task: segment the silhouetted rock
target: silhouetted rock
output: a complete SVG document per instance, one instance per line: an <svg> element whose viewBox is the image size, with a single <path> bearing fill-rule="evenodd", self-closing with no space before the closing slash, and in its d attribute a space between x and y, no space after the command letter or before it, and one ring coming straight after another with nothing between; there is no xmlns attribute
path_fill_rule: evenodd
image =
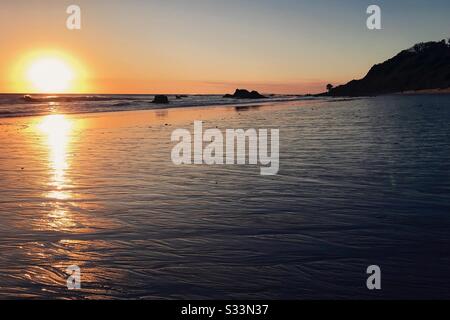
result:
<svg viewBox="0 0 450 320"><path fill-rule="evenodd" d="M167 96L163 95L156 95L153 100L152 103L159 104L168 104L169 102L169 100Z"/></svg>
<svg viewBox="0 0 450 320"><path fill-rule="evenodd" d="M369 96L402 92L435 89L444 89L450 87L450 43L446 43L444 40L439 42L430 42L417 44L410 49L402 51L394 57L380 64L374 65L363 79L359 80L353 80L346 84L333 88L327 93L320 94L323 96Z"/></svg>
<svg viewBox="0 0 450 320"><path fill-rule="evenodd" d="M244 89L236 89L235 93L233 95L227 94L223 97L226 98L245 99L260 99L267 98L256 91L253 91L249 92L248 90Z"/></svg>

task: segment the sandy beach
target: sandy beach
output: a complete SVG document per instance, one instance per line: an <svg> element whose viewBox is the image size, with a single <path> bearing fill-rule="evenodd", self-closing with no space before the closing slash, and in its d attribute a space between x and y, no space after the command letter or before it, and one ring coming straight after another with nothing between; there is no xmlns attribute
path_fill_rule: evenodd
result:
<svg viewBox="0 0 450 320"><path fill-rule="evenodd" d="M155 260L152 277L166 269L182 268L183 256L178 245L186 246L183 251L194 245L189 243L201 234L211 232L209 221L216 220L218 216L206 214L202 208L209 195L220 196L222 187L234 189L233 176L223 177L225 171L263 181L256 166L201 167L173 165L170 158L172 143L170 139L171 132L176 128L191 128L194 120L204 120L205 127L246 128L259 121L261 126L274 126L269 122L278 114L294 110L299 106L299 102L258 107L238 107L180 108L164 110L100 113L73 115L53 115L34 117L6 118L0 120L0 147L2 186L0 192L1 206L0 247L3 271L0 275L3 297L29 297L78 296L98 298L123 294L117 284L127 282L130 275L137 275L148 267L143 261ZM65 267L73 264L79 265L82 269L86 289L79 293L67 292ZM187 234L193 232L188 227L193 222L199 234L192 238ZM152 290L139 293L131 290L130 295L150 294ZM109 260L107 269L101 267L105 258ZM119 267L128 258L130 266ZM116 250L121 251L126 256L118 257ZM167 260L176 259L167 265L163 262ZM204 250L215 250L213 245L208 247Z"/></svg>
<svg viewBox="0 0 450 320"><path fill-rule="evenodd" d="M448 153L448 109L443 95L431 98L397 96L331 102L308 101L249 107L228 106L34 117L0 119L0 203L0 285L2 298L219 298L329 298L372 297L362 285L366 266L374 262L383 264L386 279L397 284L384 289L384 297L432 297L442 293L436 288L448 280L448 222L441 219L450 209L444 195L448 190L448 172L440 162ZM277 176L261 176L256 165L174 165L170 159L172 131L176 128L192 128L193 120L203 120L206 128L280 128L280 170ZM82 290L67 291L65 268L74 264L81 267L83 278ZM425 111L432 127L427 126L418 110ZM399 123L409 123L407 129Z"/></svg>

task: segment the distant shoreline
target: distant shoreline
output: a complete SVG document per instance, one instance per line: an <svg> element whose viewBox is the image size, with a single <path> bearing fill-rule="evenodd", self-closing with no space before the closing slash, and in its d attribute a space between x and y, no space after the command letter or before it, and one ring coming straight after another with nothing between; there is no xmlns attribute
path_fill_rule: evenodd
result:
<svg viewBox="0 0 450 320"><path fill-rule="evenodd" d="M395 94L404 95L411 95L430 94L437 94L435 95L444 94L450 94L450 86L449 88L441 89L429 89L417 90L413 90L405 91L397 93Z"/></svg>
<svg viewBox="0 0 450 320"><path fill-rule="evenodd" d="M327 93L324 93L313 95L315 97L327 97L335 99L350 98L365 98L382 96L401 95L439 95L450 94L450 86L449 88L441 89L428 89L414 90L410 90L398 92L388 93L370 95L352 96L354 95L349 96L343 95L342 96L338 95L332 96Z"/></svg>

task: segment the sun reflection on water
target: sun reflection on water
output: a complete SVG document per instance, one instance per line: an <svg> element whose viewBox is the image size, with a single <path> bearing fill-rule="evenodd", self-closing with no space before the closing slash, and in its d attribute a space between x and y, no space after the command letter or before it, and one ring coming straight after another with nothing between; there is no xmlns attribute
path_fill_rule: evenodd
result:
<svg viewBox="0 0 450 320"><path fill-rule="evenodd" d="M100 255L97 251L100 246L105 253L112 245L107 241L99 241L95 238L95 234L101 227L112 231L116 226L112 222L98 215L91 213L97 210L101 212L102 207L94 200L96 196L81 193L78 187L80 183L74 174L82 172L84 167L80 165L80 159L73 158L74 150L78 150L85 123L84 120L76 117L56 114L38 118L33 125L33 135L38 135L37 139L33 141L33 147L37 149L39 156L45 155L39 162L43 161L42 175L38 185L43 187L37 190L42 199L40 205L31 212L31 221L26 221L33 229L49 237L44 237L42 241L38 241L28 244L23 248L31 262L32 267L27 270L23 278L30 279L45 289L49 286L50 290L57 288L66 288L66 282L68 275L65 270L69 265L78 265L83 271L83 287L96 286L102 281L106 271L97 266ZM116 274L109 274L107 279L113 279ZM69 298L75 297L71 294L67 293ZM79 234L84 237L78 239ZM78 151L77 154L84 156Z"/></svg>
<svg viewBox="0 0 450 320"><path fill-rule="evenodd" d="M50 155L50 163L53 176L50 185L56 188L48 193L48 198L51 198L61 200L66 200L71 198L71 194L62 190L68 182L65 176L66 171L69 167L68 158L68 149L73 128L73 123L63 115L49 115L44 118L38 127L42 132L46 134Z"/></svg>
<svg viewBox="0 0 450 320"><path fill-rule="evenodd" d="M51 173L51 178L48 184L51 190L46 192L45 197L52 200L59 201L68 200L72 198L71 192L64 190L69 186L69 182L66 176L66 172L69 168L68 154L73 128L73 121L62 115L50 115L45 117L38 125L38 129L46 136L46 142L49 153L49 165ZM46 219L45 225L51 229L62 230L75 226L75 222L72 220L72 216L65 208L56 202L51 204L55 209L50 212Z"/></svg>

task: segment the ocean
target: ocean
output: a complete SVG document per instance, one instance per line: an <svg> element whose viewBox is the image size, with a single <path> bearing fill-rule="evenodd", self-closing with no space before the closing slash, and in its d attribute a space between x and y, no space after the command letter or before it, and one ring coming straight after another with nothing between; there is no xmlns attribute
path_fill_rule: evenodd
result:
<svg viewBox="0 0 450 320"><path fill-rule="evenodd" d="M292 95L273 95L263 99L235 99L225 98L221 95L167 95L169 99L169 104L156 104L152 103L155 95L69 95L48 95L0 94L0 118L5 117L13 117L43 115L59 113L66 114L109 112L120 111L165 109L169 108L186 107L216 106L219 105L256 105L276 102L313 100L318 98Z"/></svg>

